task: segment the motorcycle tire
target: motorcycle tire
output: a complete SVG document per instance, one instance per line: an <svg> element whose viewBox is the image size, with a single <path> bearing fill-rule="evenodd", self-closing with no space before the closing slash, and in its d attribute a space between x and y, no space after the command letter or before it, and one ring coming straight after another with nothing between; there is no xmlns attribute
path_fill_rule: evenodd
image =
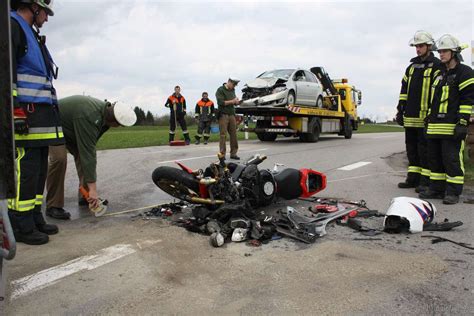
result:
<svg viewBox="0 0 474 316"><path fill-rule="evenodd" d="M198 181L194 177L194 176L188 173L183 170L167 166L162 166L155 169L152 174L152 178L154 183L163 191L174 197L188 202L192 202L191 199L193 196L197 197L199 192L199 185Z"/></svg>

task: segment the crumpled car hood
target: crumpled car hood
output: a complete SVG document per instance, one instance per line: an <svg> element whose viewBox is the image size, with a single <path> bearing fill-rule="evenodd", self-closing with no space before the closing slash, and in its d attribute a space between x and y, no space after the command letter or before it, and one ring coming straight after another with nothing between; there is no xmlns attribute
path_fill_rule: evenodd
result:
<svg viewBox="0 0 474 316"><path fill-rule="evenodd" d="M282 78L257 78L245 84L250 88L270 88L272 87L278 83L283 83L288 81Z"/></svg>

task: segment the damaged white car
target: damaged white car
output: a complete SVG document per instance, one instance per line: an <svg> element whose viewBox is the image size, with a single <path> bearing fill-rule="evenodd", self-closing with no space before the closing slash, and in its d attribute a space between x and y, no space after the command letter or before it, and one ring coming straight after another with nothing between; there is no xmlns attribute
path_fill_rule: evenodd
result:
<svg viewBox="0 0 474 316"><path fill-rule="evenodd" d="M301 105L314 106L322 108L323 104L323 89L321 84L315 75L309 71L301 69L276 69L278 70L267 71L258 76L256 79L246 84L242 90L243 93L241 106L283 106L296 104Z"/></svg>

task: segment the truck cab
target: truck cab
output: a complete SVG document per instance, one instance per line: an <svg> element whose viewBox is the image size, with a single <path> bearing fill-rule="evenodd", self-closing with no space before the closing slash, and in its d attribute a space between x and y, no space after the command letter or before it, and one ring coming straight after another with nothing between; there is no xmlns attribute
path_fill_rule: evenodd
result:
<svg viewBox="0 0 474 316"><path fill-rule="evenodd" d="M353 125L354 123L353 129L357 131L357 107L361 105L362 98L362 94L360 90L356 89L356 87L348 83L348 79L342 79L338 80L333 80L334 87L336 88L340 96L341 100L342 106L347 113L353 118Z"/></svg>

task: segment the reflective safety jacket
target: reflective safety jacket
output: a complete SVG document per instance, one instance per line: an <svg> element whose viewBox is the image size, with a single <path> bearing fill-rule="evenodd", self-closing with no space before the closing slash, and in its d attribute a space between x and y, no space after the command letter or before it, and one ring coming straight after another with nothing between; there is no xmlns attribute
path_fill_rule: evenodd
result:
<svg viewBox="0 0 474 316"><path fill-rule="evenodd" d="M441 74L436 77L432 87L432 104L428 116L428 121L427 136L431 138L448 138L454 135L454 130L457 123L461 122L465 125L468 124L474 103L474 71L468 66L460 63L454 68L449 70L444 69Z"/></svg>
<svg viewBox="0 0 474 316"><path fill-rule="evenodd" d="M16 59L16 76L13 87L13 94L15 98L16 109L21 108L26 115L29 128L28 134L24 135L15 134L15 139L17 147L41 147L45 146L63 144L64 140L62 129L60 124L56 93L52 83L53 75L54 63L49 52L44 44L40 42L38 36L27 22L17 13L12 11L11 16L12 20L17 22L25 36L27 48L26 53Z"/></svg>
<svg viewBox="0 0 474 316"><path fill-rule="evenodd" d="M186 102L185 98L181 95L175 96L177 95L173 94L167 99L165 106L170 108L170 112L173 116L175 110L177 114L182 114L187 111L186 110ZM176 109L174 109L174 104L176 104Z"/></svg>
<svg viewBox="0 0 474 316"><path fill-rule="evenodd" d="M411 59L412 64L406 69L405 74L402 80L402 85L399 100L398 108L399 113L403 114L404 122L404 127L419 128L424 128L424 121L429 109L431 97L431 86L436 76L440 73L442 64L438 58L434 57L432 52L424 62L419 56Z"/></svg>
<svg viewBox="0 0 474 316"><path fill-rule="evenodd" d="M195 111L195 116L200 118L199 119L202 121L208 121L212 120L212 115L214 114L215 110L213 100L212 102L209 98L206 102L202 99L196 104Z"/></svg>

